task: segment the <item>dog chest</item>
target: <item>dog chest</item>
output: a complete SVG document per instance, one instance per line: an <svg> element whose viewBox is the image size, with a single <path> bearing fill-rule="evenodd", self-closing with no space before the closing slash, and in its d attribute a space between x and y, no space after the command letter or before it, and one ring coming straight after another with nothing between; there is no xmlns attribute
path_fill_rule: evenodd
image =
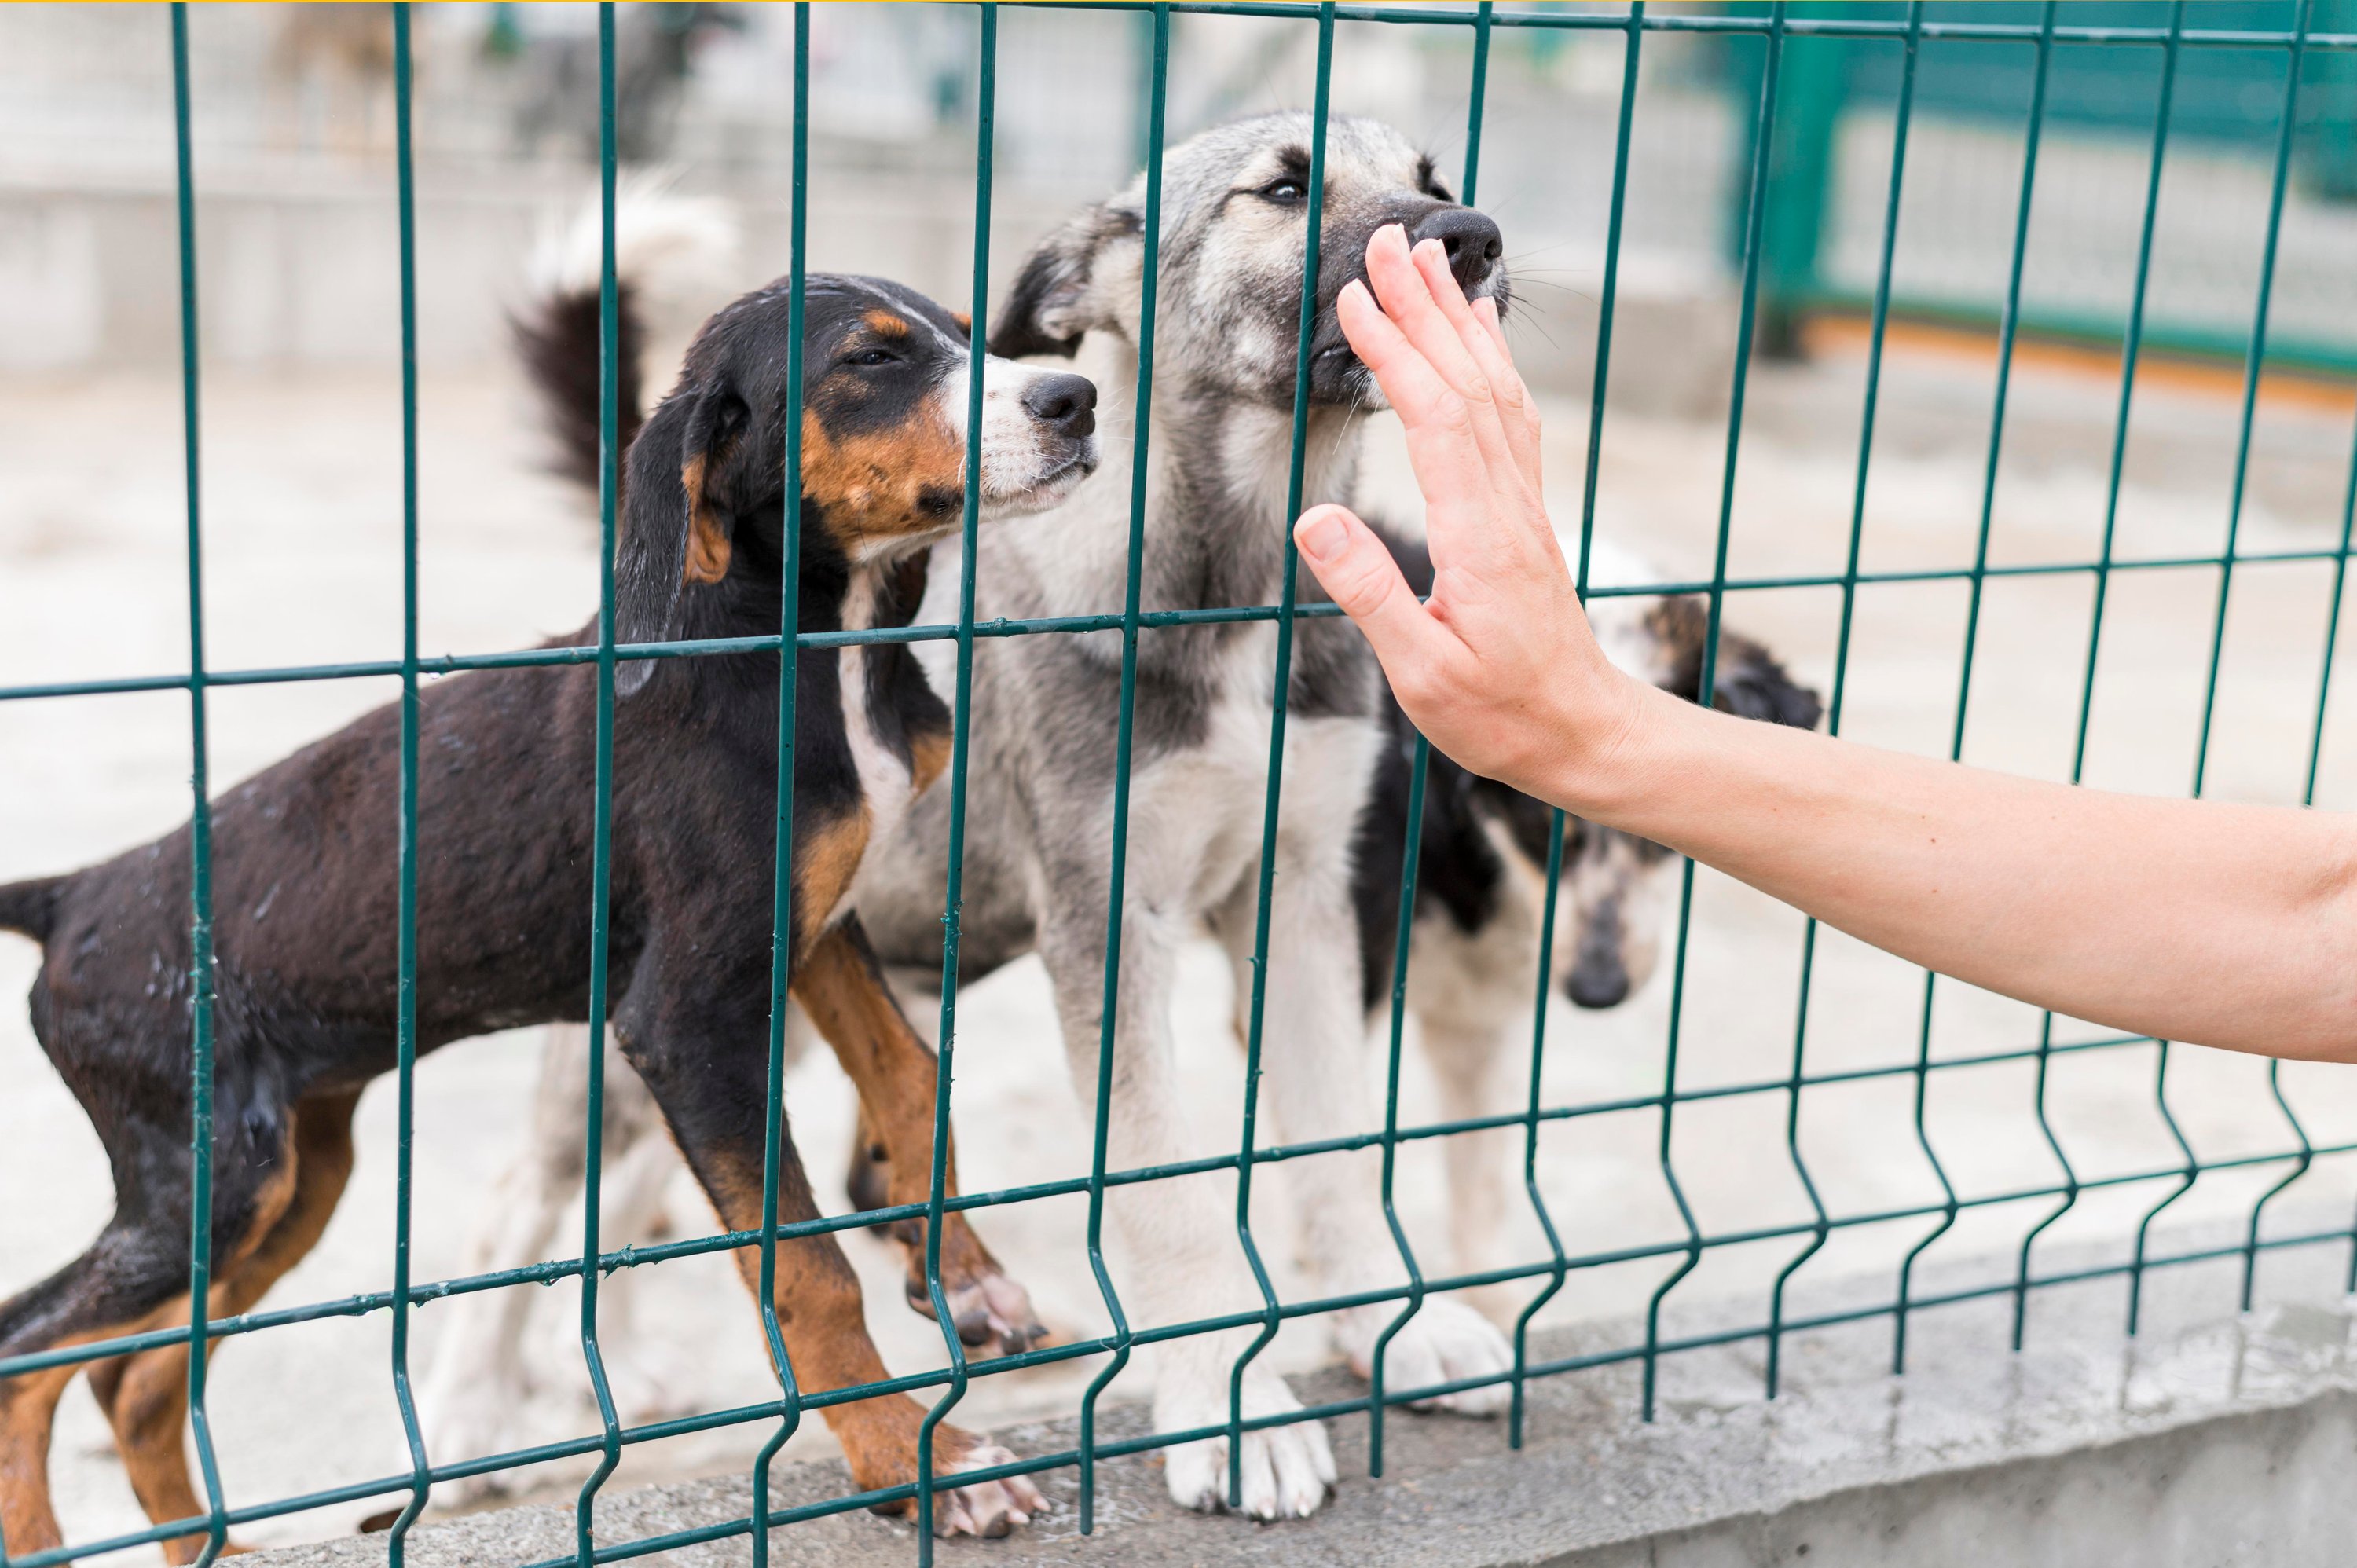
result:
<svg viewBox="0 0 2357 1568"><path fill-rule="evenodd" d="M1198 910L1217 907L1257 866L1265 826L1273 705L1274 630L1256 628L1224 652L1200 736L1192 744L1163 753L1140 768L1133 783L1132 863L1159 866ZM1354 715L1308 715L1289 712L1284 746L1277 845L1282 863L1299 873L1314 867L1339 873L1348 868L1351 840L1365 805L1382 734L1373 720Z"/></svg>

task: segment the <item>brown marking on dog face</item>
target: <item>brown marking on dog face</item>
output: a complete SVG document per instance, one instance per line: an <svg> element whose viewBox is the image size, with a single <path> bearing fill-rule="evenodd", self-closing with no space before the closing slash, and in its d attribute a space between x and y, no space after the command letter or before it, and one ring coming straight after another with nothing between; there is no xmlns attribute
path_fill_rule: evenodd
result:
<svg viewBox="0 0 2357 1568"><path fill-rule="evenodd" d="M953 311L950 315L962 334L970 338L972 334L972 317L969 313L962 311Z"/></svg>
<svg viewBox="0 0 2357 1568"><path fill-rule="evenodd" d="M1663 597L1647 609L1644 618L1645 628L1664 647L1672 650L1680 660L1699 660L1707 632L1707 615L1704 606L1690 596Z"/></svg>
<svg viewBox="0 0 2357 1568"><path fill-rule="evenodd" d="M1693 702L1698 695L1705 649L1708 635L1708 613L1703 602L1695 596L1681 596L1659 598L1644 613L1642 623L1656 650L1650 673L1656 685Z"/></svg>
<svg viewBox="0 0 2357 1568"><path fill-rule="evenodd" d="M681 478L691 520L683 580L692 583L716 584L725 578L731 560L731 543L705 498L705 459L702 453L690 456L683 466Z"/></svg>
<svg viewBox="0 0 2357 1568"><path fill-rule="evenodd" d="M890 428L834 435L815 409L805 413L803 421L802 495L819 509L823 522L846 553L856 559L879 543L942 531L955 524L963 504L964 446L928 397L904 424Z"/></svg>
<svg viewBox="0 0 2357 1568"><path fill-rule="evenodd" d="M910 757L911 795L922 794L945 771L952 758L952 736L947 727L911 726L907 733Z"/></svg>
<svg viewBox="0 0 2357 1568"><path fill-rule="evenodd" d="M861 863L870 829L870 807L861 799L837 817L797 832L793 872L799 916L796 923L805 948L816 939L843 899Z"/></svg>
<svg viewBox="0 0 2357 1568"><path fill-rule="evenodd" d="M905 338L910 335L911 328L906 319L888 310L879 307L866 312L861 319L870 330L888 338Z"/></svg>

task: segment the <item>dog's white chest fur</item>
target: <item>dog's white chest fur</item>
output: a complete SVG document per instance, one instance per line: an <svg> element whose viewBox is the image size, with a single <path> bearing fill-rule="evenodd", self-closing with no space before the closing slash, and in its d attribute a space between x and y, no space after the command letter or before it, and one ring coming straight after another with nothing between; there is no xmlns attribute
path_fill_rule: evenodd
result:
<svg viewBox="0 0 2357 1568"><path fill-rule="evenodd" d="M1162 871L1157 893L1206 913L1219 907L1257 865L1265 835L1275 691L1275 628L1263 625L1239 635L1222 650L1218 688L1200 743L1157 759L1140 769L1133 786L1132 864L1144 847L1147 863ZM1306 860L1344 865L1382 735L1365 717L1308 718L1295 714L1288 717L1283 754L1279 845L1317 843Z"/></svg>
<svg viewBox="0 0 2357 1568"><path fill-rule="evenodd" d="M913 795L910 766L879 738L871 709L870 666L877 650L852 644L839 652L838 676L846 741L861 789L871 843L887 838L896 830ZM842 610L845 630L864 630L874 627L877 605L877 580L868 573L856 573ZM826 918L831 922L847 905L840 898Z"/></svg>

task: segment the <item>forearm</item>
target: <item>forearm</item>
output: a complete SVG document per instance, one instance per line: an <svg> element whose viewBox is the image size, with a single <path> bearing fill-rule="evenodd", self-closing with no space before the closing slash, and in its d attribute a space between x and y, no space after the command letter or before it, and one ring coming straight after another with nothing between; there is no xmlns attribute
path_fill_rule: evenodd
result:
<svg viewBox="0 0 2357 1568"><path fill-rule="evenodd" d="M1987 772L1709 713L1646 688L1620 742L1601 755L1563 762L1544 793L1576 812L1666 843L1868 942L1942 972L2053 1010L2136 1033L2283 1056L2357 1060L2357 824L2330 813L2117 795Z"/></svg>

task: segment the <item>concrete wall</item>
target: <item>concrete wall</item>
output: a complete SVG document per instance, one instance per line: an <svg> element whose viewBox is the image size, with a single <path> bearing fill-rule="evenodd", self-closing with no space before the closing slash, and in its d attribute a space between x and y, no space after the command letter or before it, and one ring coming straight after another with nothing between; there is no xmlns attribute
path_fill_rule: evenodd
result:
<svg viewBox="0 0 2357 1568"><path fill-rule="evenodd" d="M385 179L248 170L202 177L198 205L200 332L207 363L234 366L389 366L398 361L398 228L393 188ZM0 184L0 373L173 368L179 355L177 197L169 187L133 181L104 188ZM421 172L417 202L418 343L421 365L438 371L490 369L506 355L505 316L521 291L535 238L571 217L595 192L587 176L569 165L462 180L430 168ZM1625 257L1616 325L1612 403L1632 412L1703 418L1723 406L1734 345L1735 308L1721 281L1663 255ZM809 223L813 267L885 273L963 306L971 288L973 194L963 172L937 176L876 173L813 197ZM1544 331L1522 334L1527 374L1546 388L1584 395L1591 384L1600 277L1571 272L1575 307L1549 311ZM1065 198L1016 186L995 198L991 276L1000 293L1030 245L1069 211ZM785 267L787 193L757 188L731 196L746 237L738 287L760 282Z"/></svg>

